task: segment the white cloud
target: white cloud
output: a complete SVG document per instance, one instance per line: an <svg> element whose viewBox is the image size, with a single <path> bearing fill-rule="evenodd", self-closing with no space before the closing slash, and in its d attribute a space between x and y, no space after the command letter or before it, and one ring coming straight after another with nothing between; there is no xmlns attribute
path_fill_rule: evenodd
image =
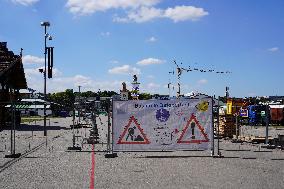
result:
<svg viewBox="0 0 284 189"><path fill-rule="evenodd" d="M160 0L68 0L66 5L70 12L77 15L86 15L94 13L100 11L105 11L111 9L116 9L120 8L124 9L135 8L142 6L152 6L160 2Z"/></svg>
<svg viewBox="0 0 284 189"><path fill-rule="evenodd" d="M279 48L277 47L271 47L273 48L269 48L268 51L273 52L275 52L279 50Z"/></svg>
<svg viewBox="0 0 284 189"><path fill-rule="evenodd" d="M118 92L121 86L122 81L116 81L118 80L112 81L105 81L107 80L102 81L98 80L94 80L91 78L86 76L80 75L74 75L76 76L68 77L62 77L49 80L47 85L48 89L48 92L54 92L63 91L66 89L70 88L76 90L77 90L79 85L82 86L81 90L84 91L98 91L99 89L102 91L106 90L111 91L116 91Z"/></svg>
<svg viewBox="0 0 284 189"><path fill-rule="evenodd" d="M147 7L143 6L139 8L129 11L126 17L121 17L115 16L113 20L113 21L118 22L133 22L140 23L148 21L159 18L168 18L174 21L175 22L185 21L187 20L196 21L205 16L209 14L209 13L202 8L198 8L193 6L177 6L173 8L161 9L160 9L153 7Z"/></svg>
<svg viewBox="0 0 284 189"><path fill-rule="evenodd" d="M26 55L22 57L24 58L22 59L24 64L40 64L44 63L44 58L42 58L30 55Z"/></svg>
<svg viewBox="0 0 284 189"><path fill-rule="evenodd" d="M53 77L59 77L63 75L63 73L58 69L57 68L53 68Z"/></svg>
<svg viewBox="0 0 284 189"><path fill-rule="evenodd" d="M12 0L12 2L16 4L20 4L25 6L29 6L34 4L38 2L40 0Z"/></svg>
<svg viewBox="0 0 284 189"><path fill-rule="evenodd" d="M140 88L141 92L152 93L152 94L154 93L158 93L162 92L160 90L161 85L153 82L148 83L142 84L141 84Z"/></svg>
<svg viewBox="0 0 284 189"><path fill-rule="evenodd" d="M140 69L133 67L132 67L129 65L124 65L122 66L115 67L113 68L108 70L109 73L112 74L138 74L142 73L140 71Z"/></svg>
<svg viewBox="0 0 284 189"><path fill-rule="evenodd" d="M124 23L130 22L129 21L129 19L125 17L125 18L117 16L118 15L114 15L113 20L113 22Z"/></svg>
<svg viewBox="0 0 284 189"><path fill-rule="evenodd" d="M66 6L70 12L76 15L89 15L101 11L106 11L112 9L123 9L127 11L127 17L122 17L115 15L113 19L114 22L135 22L140 23L148 21L159 18L168 18L176 22L189 20L194 21L198 20L204 16L210 14L202 8L198 8L193 6L176 6L172 8L170 7L166 9L155 8L154 6L158 4L162 0L67 0ZM37 1L35 0L29 0L32 1Z"/></svg>
<svg viewBox="0 0 284 189"><path fill-rule="evenodd" d="M35 77L40 77L41 75L43 79L43 74L39 72L39 69L44 69L44 67L39 67L37 68L26 68L24 69L25 75L27 79ZM59 69L55 68L53 68L53 77L58 77L63 75L63 74Z"/></svg>
<svg viewBox="0 0 284 189"><path fill-rule="evenodd" d="M203 8L197 8L193 6L177 6L174 8L169 8L165 10L164 16L171 19L175 22L183 21L187 20L191 20L194 21L198 20L204 16L208 15L210 13L206 12Z"/></svg>
<svg viewBox="0 0 284 189"><path fill-rule="evenodd" d="M249 92L248 95L250 97L255 97L256 95L256 93L254 92Z"/></svg>
<svg viewBox="0 0 284 189"><path fill-rule="evenodd" d="M148 75L147 78L149 79L153 79L156 78L152 75Z"/></svg>
<svg viewBox="0 0 284 189"><path fill-rule="evenodd" d="M51 84L56 86L60 86L68 88L72 88L74 87L81 86L86 88L87 87L91 87L93 82L94 81L90 78L79 74L71 77L55 77L54 79L50 80Z"/></svg>
<svg viewBox="0 0 284 189"><path fill-rule="evenodd" d="M25 76L27 79L35 76L40 76L41 74L38 69L40 68L26 68L24 69L25 75Z"/></svg>
<svg viewBox="0 0 284 189"><path fill-rule="evenodd" d="M118 64L120 62L116 60L111 60L110 63L114 64Z"/></svg>
<svg viewBox="0 0 284 189"><path fill-rule="evenodd" d="M86 87L91 86L92 82L92 80L88 77L81 75L76 75L72 78L74 82L74 85L79 86Z"/></svg>
<svg viewBox="0 0 284 189"><path fill-rule="evenodd" d="M160 9L159 9L152 7L141 7L140 9L136 9L129 12L126 20L129 22L133 21L134 22L140 23L152 20L158 18L162 17L163 13L164 12ZM123 21L123 18L119 18L122 19ZM114 20L117 21L119 20Z"/></svg>
<svg viewBox="0 0 284 189"><path fill-rule="evenodd" d="M63 91L66 89L72 89L77 90L78 86L82 86L82 90L85 91L89 90L94 91L98 91L98 89L102 90L111 90L118 91L121 86L122 81L107 81L93 80L92 78L82 75L77 75L69 77L64 77L61 71L55 68L54 68L53 72L54 74L54 78L52 79L48 79L47 82L47 92L50 93L56 92ZM25 69L25 74L29 88L33 88L39 92L43 92L43 77L42 73L39 73L38 68L32 68L34 69L28 68Z"/></svg>
<svg viewBox="0 0 284 189"><path fill-rule="evenodd" d="M200 79L197 83L200 85L207 84L208 82L208 80L206 79Z"/></svg>
<svg viewBox="0 0 284 189"><path fill-rule="evenodd" d="M166 61L154 58L146 58L148 59L144 59L142 60L137 62L137 65L143 65L141 66L156 64L161 64L165 62Z"/></svg>
<svg viewBox="0 0 284 189"><path fill-rule="evenodd" d="M101 32L101 36L106 37L110 36L112 34L109 32Z"/></svg>
<svg viewBox="0 0 284 189"><path fill-rule="evenodd" d="M158 40L156 38L152 36L152 38L151 36L148 40L147 38L147 42L156 42Z"/></svg>
<svg viewBox="0 0 284 189"><path fill-rule="evenodd" d="M146 85L148 89L156 89L160 87L160 85L152 82L150 83L149 83Z"/></svg>

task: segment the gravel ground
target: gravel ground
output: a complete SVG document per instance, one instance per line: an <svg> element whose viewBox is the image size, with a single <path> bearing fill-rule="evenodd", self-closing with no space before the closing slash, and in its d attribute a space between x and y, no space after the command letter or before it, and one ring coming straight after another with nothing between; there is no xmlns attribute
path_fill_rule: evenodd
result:
<svg viewBox="0 0 284 189"><path fill-rule="evenodd" d="M43 143L46 143L46 137L43 136L43 121L37 121L36 123L32 122L34 123L23 124L18 128L16 128L16 140L15 138L16 144L16 148L15 152L18 153L24 153ZM51 120L47 122L48 135L47 140L48 141L57 136L62 134L67 131L70 127L71 122L71 118L51 118ZM11 137L10 130L3 130L0 134L0 156L3 156L7 154L10 154L10 146L11 144L10 139ZM0 158L0 165L8 161L10 160L5 158Z"/></svg>
<svg viewBox="0 0 284 189"><path fill-rule="evenodd" d="M95 183L94 188L114 188L118 189L131 188L166 188L182 188L186 189L191 188L266 188L283 188L284 182L284 156L283 151L277 150L264 150L258 145L254 145L245 143L241 144L234 144L229 141L221 140L220 145L221 152L224 158L212 158L209 151L195 151L132 153L118 153L118 157L113 159L106 159L103 152L95 152ZM52 120L50 125L56 125L62 127L63 129L49 131L49 139L47 149L44 144L43 147L12 164L6 169L0 172L0 188L90 188L91 150L91 145L85 144L83 146L82 152L73 152L67 151L67 147L72 145L72 130L66 130L64 129L71 124L71 118ZM98 120L98 124L101 144L95 144L95 151L106 150L107 116L101 116L102 123ZM24 145L19 145L19 151L27 149L25 140L30 140L30 138L24 138L25 133L27 136L31 131L20 131L17 133L21 136L18 140ZM77 144L81 145L84 137L89 134L88 129L75 129L75 134L83 137L78 137ZM8 160L3 157L6 152L0 152L0 167ZM43 141L37 140L34 145L35 145ZM63 136L51 140L58 135ZM4 148L2 142L0 150Z"/></svg>
<svg viewBox="0 0 284 189"><path fill-rule="evenodd" d="M242 126L241 129L241 135L246 136L256 136L265 137L266 133L266 127L264 126ZM269 126L269 131L268 135L271 137L276 138L279 136L277 135L284 135L284 127L277 127Z"/></svg>

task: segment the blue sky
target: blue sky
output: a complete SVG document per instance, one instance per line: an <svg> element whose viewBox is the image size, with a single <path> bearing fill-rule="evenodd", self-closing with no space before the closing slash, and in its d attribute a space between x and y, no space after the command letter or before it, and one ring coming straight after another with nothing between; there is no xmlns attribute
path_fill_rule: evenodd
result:
<svg viewBox="0 0 284 189"><path fill-rule="evenodd" d="M167 73L175 68L173 60L177 61L183 67L189 67L203 69L212 69L220 71L231 71L231 74L225 74L194 72L184 72L181 77L182 93L196 91L213 95L224 95L225 86L230 86L230 95L235 97L254 96L283 95L284 45L284 0L261 0L255 1L237 0L96 0L0 0L0 41L7 41L9 49L17 53L23 48L25 73L30 87L43 92L43 78L37 69L43 66L43 59L44 31L40 25L40 21L48 21L52 24L48 31L53 38L47 45L55 47L55 75L53 79L48 80L48 92L62 91L68 88L78 89L78 85L82 85L82 91L93 90L114 90L118 92L123 81L127 82L127 88L131 89L132 74L136 73L141 84L141 91L153 93L168 94L167 84L170 80L175 86L177 82L176 76ZM170 90L172 94L177 91Z"/></svg>

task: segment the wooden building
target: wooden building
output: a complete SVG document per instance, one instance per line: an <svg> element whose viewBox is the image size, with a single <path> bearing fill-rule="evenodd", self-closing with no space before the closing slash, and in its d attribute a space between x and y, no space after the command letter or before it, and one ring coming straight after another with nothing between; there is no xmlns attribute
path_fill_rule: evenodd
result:
<svg viewBox="0 0 284 189"><path fill-rule="evenodd" d="M20 97L19 92L20 89L25 89L27 88L27 84L26 80L21 56L20 55L16 55L11 51L8 50L6 42L0 42L0 130L5 126L10 117L9 112L5 107L7 104L11 104L16 102L18 101Z"/></svg>

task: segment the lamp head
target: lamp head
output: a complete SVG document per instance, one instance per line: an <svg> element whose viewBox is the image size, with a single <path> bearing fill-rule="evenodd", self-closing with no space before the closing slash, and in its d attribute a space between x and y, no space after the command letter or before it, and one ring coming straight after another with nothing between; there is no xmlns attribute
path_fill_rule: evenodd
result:
<svg viewBox="0 0 284 189"><path fill-rule="evenodd" d="M41 26L45 26L49 27L50 25L51 24L47 21L43 22L41 22Z"/></svg>
<svg viewBox="0 0 284 189"><path fill-rule="evenodd" d="M50 34L46 33L45 36L45 38L49 39L47 40L52 40L52 36Z"/></svg>

